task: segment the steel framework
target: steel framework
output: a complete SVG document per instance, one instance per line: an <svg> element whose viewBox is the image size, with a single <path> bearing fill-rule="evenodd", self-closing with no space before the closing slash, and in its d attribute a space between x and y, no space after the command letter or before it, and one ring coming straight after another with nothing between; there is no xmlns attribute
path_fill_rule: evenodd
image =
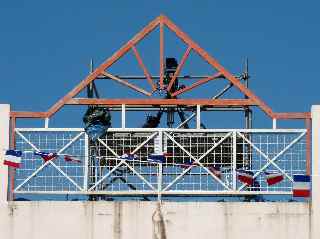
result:
<svg viewBox="0 0 320 239"><path fill-rule="evenodd" d="M248 69L240 76L233 75L196 43L167 17L161 15L152 21L110 57L95 69L91 68L90 74L45 112L11 111L11 147L26 150L53 150L59 153L68 152L83 159L81 164L69 165L60 160L50 161L43 163L29 153L24 153L24 168L10 171L12 193L60 193L130 195L146 194L159 195L178 195L263 194L290 194L293 173L310 173L310 127L311 117L310 112L275 112L248 88ZM49 129L49 119L65 105L77 105L104 106L113 111L121 111L122 120L120 129L109 129L107 136L92 144L82 129ZM179 114L181 122L176 129L164 128L158 129L126 128L126 111L138 111L153 110L157 111L166 108L169 120L173 112ZM245 129L228 129L222 130L202 129L201 114L205 110L240 110L245 112L246 124ZM164 27L170 30L186 44L186 49L175 71L169 78L169 83L165 82ZM159 56L160 62L158 75L151 75L137 48L137 44L159 27ZM100 98L94 81L107 80L116 82L143 95L145 98L118 99ZM133 53L144 74L143 76L130 76L111 74L109 68L130 51ZM192 75L186 76L181 75L181 71L192 51L196 53L217 72L211 75L197 76ZM206 83L225 79L229 84L213 97L200 99L196 97L187 99L177 98ZM260 189L239 184L236 179L236 169L249 160ZM169 150L171 154L164 164L151 164L146 161L146 156L154 150L153 137L160 137L163 151ZM252 107L259 107L273 122L273 129L252 129ZM274 187L268 187L263 180L263 171L267 168L276 169L285 175L284 182ZM45 120L45 127L41 129L16 128L16 121L20 118L39 118ZM277 120L293 120L305 120L306 129L277 129ZM219 99L232 87L237 88L244 97L240 99ZM209 170L211 165L221 163L221 159L225 168L221 180ZM139 160L130 162L119 158L122 154L127 152L139 154ZM184 88L175 88L178 79L192 79L196 81ZM143 89L128 80L145 80L152 90ZM192 117L196 117L196 129L179 129L187 126ZM166 91L167 97L163 99L155 98L155 92ZM180 164L191 158L196 164L189 167ZM88 98L76 98L86 87ZM192 111L191 115L185 118L183 111Z"/></svg>
<svg viewBox="0 0 320 239"><path fill-rule="evenodd" d="M292 175L306 173L306 162L305 158L306 142L306 129L222 129L218 130L208 129L127 129L110 129L106 139L99 139L97 146L89 145L87 136L82 129L45 129L45 128L16 129L17 139L17 148L24 151L23 167L17 171L15 193L25 193L84 194L125 195L187 195L236 195L259 194L274 194L278 195L291 194L292 182ZM241 149L248 144L254 149L249 153L253 161L252 166L254 177L259 184L250 187L237 181L236 169L244 165L248 157L247 153ZM42 163L42 159L33 155L31 150L53 150L59 153L69 153L81 159L81 163L67 163L62 158ZM160 164L147 161L148 154L154 150L154 138L161 136L163 150L171 153L164 163ZM283 173L285 180L279 184L272 186L266 184L263 172L267 168L277 170ZM218 177L212 170L210 166L222 164L221 158L230 158L229 164L223 163L222 177ZM129 160L121 159L120 155L129 151L139 156L136 160ZM90 154L90 147L99 147L100 155ZM96 171L95 178L90 179L89 169ZM187 162L190 158L196 163L191 165L180 163ZM96 164L89 164L91 156L95 158ZM198 144L192 144L195 140Z"/></svg>

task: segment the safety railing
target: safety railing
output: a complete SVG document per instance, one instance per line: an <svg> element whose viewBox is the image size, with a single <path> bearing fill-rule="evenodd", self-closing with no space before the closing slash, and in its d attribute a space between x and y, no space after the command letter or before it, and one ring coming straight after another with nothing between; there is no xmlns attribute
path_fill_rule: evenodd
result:
<svg viewBox="0 0 320 239"><path fill-rule="evenodd" d="M307 163L306 130L302 129L170 129L143 129L139 128L109 129L106 136L94 142L90 141L83 129L43 128L16 128L16 149L23 151L22 164L20 168L16 170L15 179L14 193L47 194L81 194L88 195L92 194L111 195L152 195L160 197L164 195L233 195L256 194L291 194L294 174L306 174ZM238 175L240 170L246 170L253 174L254 183L249 185L239 181ZM266 172L272 172L282 175L283 180L273 185L269 186L266 180ZM45 161L40 157L34 154L35 151L57 153L57 157L52 160ZM155 152L163 152L165 159L162 163L150 161L150 156ZM78 159L74 161L65 160L66 155Z"/></svg>

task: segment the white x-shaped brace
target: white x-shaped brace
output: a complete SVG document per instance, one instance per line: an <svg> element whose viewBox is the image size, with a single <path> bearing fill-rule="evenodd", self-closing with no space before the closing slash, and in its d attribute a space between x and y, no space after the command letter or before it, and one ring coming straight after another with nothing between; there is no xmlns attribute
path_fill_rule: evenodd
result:
<svg viewBox="0 0 320 239"><path fill-rule="evenodd" d="M282 150L275 156L271 159L255 145L241 133L239 132L236 133L244 140L268 161L263 167L262 167L254 174L253 179L254 179L257 177L266 169L272 164L274 166L284 175L292 182L293 182L293 179L282 169L274 162L289 149L301 139L306 133L307 132L302 132L298 137L293 140ZM240 191L247 186L247 184L243 184L239 187L238 191Z"/></svg>
<svg viewBox="0 0 320 239"><path fill-rule="evenodd" d="M219 183L225 188L228 190L231 190L226 184L215 175L206 167L200 162L204 157L205 157L212 151L222 143L229 137L232 135L232 132L227 133L225 136L216 143L202 155L197 159L187 150L180 144L169 134L165 132L163 133L175 144L182 150L196 163L206 171ZM188 172L190 171L193 166L194 165L191 165L186 169L177 177L169 184L162 190L165 191L169 189L171 187L179 180Z"/></svg>
<svg viewBox="0 0 320 239"><path fill-rule="evenodd" d="M125 159L123 159L113 150L103 141L99 138L98 139L98 140L101 144L105 146L107 150L108 150L117 158L115 159L120 159L120 163L118 164L114 167L91 187L87 190L90 191L91 191L95 188L101 183L108 177L113 174L114 171L116 170L123 164L125 165L135 174L151 188L151 189L156 191L156 190L150 182L148 181L141 175L132 167L127 163ZM129 153L134 154L139 150L147 143L152 139L158 134L158 132L154 132L156 133L151 134L148 138L139 145L131 152Z"/></svg>
<svg viewBox="0 0 320 239"><path fill-rule="evenodd" d="M35 176L43 169L48 165L50 164L56 169L77 188L81 191L85 190L81 187L71 178L58 166L51 160L49 160L43 164L28 177L19 185L15 188L15 191L17 191L30 180ZM61 154L62 153L69 147L79 139L84 133L85 132L82 132L78 134L73 138L72 138L70 142L69 142L57 152L57 154ZM33 144L22 134L17 130L16 129L16 133L37 152L40 151L37 147Z"/></svg>

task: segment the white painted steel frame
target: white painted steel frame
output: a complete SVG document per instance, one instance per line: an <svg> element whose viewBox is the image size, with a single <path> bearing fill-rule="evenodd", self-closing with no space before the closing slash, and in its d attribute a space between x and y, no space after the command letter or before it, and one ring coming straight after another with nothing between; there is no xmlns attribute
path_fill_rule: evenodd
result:
<svg viewBox="0 0 320 239"><path fill-rule="evenodd" d="M82 191L86 190L82 188L71 178L58 166L51 160L49 160L43 164L37 169L28 177L20 184L14 189L14 192L17 193L20 188L28 182L34 177L43 169L48 165L50 164L57 170L68 180L81 191ZM69 143L68 143L60 149L57 153L57 154L61 154L69 147L81 137L84 133L83 131L78 134L72 139L71 139ZM20 129L16 129L15 132L28 144L37 152L42 151L38 148L27 139L19 130Z"/></svg>
<svg viewBox="0 0 320 239"><path fill-rule="evenodd" d="M19 185L15 189L15 193L50 194L94 194L117 195L157 195L160 200L162 195L243 195L252 194L257 195L261 194L270 195L286 195L292 193L287 191L240 191L246 187L242 184L237 190L236 161L237 154L236 149L237 144L236 140L238 135L240 137L254 149L264 158L267 160L267 163L255 173L254 178L260 175L269 165L273 165L291 181L293 180L288 174L275 163L277 159L304 137L306 133L306 129L178 129L158 128L154 129L144 128L110 128L108 132L145 132L152 133L149 137L134 149L131 153L136 153L142 147L160 133L165 135L168 140L170 140L183 151L211 176L215 180L227 190L208 191L202 190L195 191L185 190L168 190L192 168L192 166L186 169L167 186L162 189L162 167L158 167L158 180L156 188L147 180L141 175L123 159L101 139L98 141L118 159L122 161L105 175L90 188L88 190L88 166L89 162L88 147L89 142L86 134L85 137L85 154L84 177L83 189L67 175L64 171L51 161L46 162L37 169ZM232 158L232 189L217 177L206 167L202 164L201 160L213 150L221 144L226 139L232 136ZM52 164L63 176L79 189L79 191L24 191L20 189L47 165ZM146 184L150 187L150 190L136 191L93 191L97 186L123 164L125 165ZM173 138L172 133L225 133L226 135L198 158L195 157ZM270 158L258 148L255 144L245 137L245 133L288 133L286 134L296 133L300 134L274 157ZM83 128L16 128L16 133L28 144L36 151L41 151L36 147L21 132L80 132L71 141L57 152L60 154L69 147L84 134Z"/></svg>

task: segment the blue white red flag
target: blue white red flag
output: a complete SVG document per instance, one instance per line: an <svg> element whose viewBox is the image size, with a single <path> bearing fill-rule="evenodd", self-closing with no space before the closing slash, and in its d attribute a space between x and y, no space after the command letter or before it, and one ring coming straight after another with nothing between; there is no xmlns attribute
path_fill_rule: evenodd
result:
<svg viewBox="0 0 320 239"><path fill-rule="evenodd" d="M83 162L79 159L71 155L64 155L64 160L67 162L75 162L80 163Z"/></svg>
<svg viewBox="0 0 320 239"><path fill-rule="evenodd" d="M4 164L10 166L10 167L19 168L21 163L22 153L22 151L16 150L6 150L6 152L4 158Z"/></svg>
<svg viewBox="0 0 320 239"><path fill-rule="evenodd" d="M153 162L160 163L164 163L166 159L166 155L164 154L150 154L147 159L148 161Z"/></svg>
<svg viewBox="0 0 320 239"><path fill-rule="evenodd" d="M138 159L138 156L135 154L126 153L122 155L121 154L120 159L129 160L134 160Z"/></svg>
<svg viewBox="0 0 320 239"><path fill-rule="evenodd" d="M237 170L237 176L239 181L251 186L253 185L254 180L253 176L254 176L253 172L252 172L248 170Z"/></svg>
<svg viewBox="0 0 320 239"><path fill-rule="evenodd" d="M222 175L221 171L219 170L221 169L216 166L209 166L208 168L214 175L220 179Z"/></svg>
<svg viewBox="0 0 320 239"><path fill-rule="evenodd" d="M311 187L310 182L310 176L306 175L293 175L293 181L294 179L293 186L293 196L296 197L309 197L310 195L310 191Z"/></svg>
<svg viewBox="0 0 320 239"><path fill-rule="evenodd" d="M186 169L190 167L191 166L195 166L196 165L195 162L194 162L190 160L191 161L188 161L182 164L179 164L180 167Z"/></svg>
<svg viewBox="0 0 320 239"><path fill-rule="evenodd" d="M282 173L276 171L272 172L267 172L267 171L265 172L267 184L270 186L276 184L280 182L284 179L284 177Z"/></svg>
<svg viewBox="0 0 320 239"><path fill-rule="evenodd" d="M40 156L45 162L55 159L57 157L57 153L51 153L43 152L37 151L39 152L34 152L34 155Z"/></svg>

